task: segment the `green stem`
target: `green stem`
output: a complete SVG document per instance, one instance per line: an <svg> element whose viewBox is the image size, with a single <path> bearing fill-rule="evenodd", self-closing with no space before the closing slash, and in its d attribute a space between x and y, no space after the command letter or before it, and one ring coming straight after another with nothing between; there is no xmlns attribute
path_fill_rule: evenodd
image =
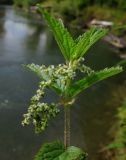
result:
<svg viewBox="0 0 126 160"><path fill-rule="evenodd" d="M65 105L64 108L64 144L65 148L69 147L70 145L70 106L69 105Z"/></svg>

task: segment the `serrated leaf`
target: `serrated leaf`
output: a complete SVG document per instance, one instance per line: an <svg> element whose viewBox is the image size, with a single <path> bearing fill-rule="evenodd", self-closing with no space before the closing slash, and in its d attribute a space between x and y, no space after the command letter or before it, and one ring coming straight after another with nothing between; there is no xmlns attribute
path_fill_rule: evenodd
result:
<svg viewBox="0 0 126 160"><path fill-rule="evenodd" d="M122 72L122 67L116 66L118 67L114 67L107 69L107 68L98 72L96 72L88 76L87 77L76 82L71 86L69 87L67 92L69 97L73 97L75 96L84 90L88 88L94 84L102 80L117 74L121 72Z"/></svg>
<svg viewBox="0 0 126 160"><path fill-rule="evenodd" d="M75 44L73 39L70 34L64 26L61 20L58 20L56 19L52 16L39 5L38 6L39 10L42 14L44 17L44 18L47 22L49 26L53 33L58 45L59 45L60 48L62 53L65 58L65 59L69 61L73 52L74 52L74 48Z"/></svg>
<svg viewBox="0 0 126 160"><path fill-rule="evenodd" d="M43 15L49 26L53 33L58 45L59 45L60 48L62 53L67 61L68 61L72 60L77 59L83 56L91 46L95 43L107 33L107 31L106 29L98 28L94 27L92 28L88 31L82 35L80 36L74 41L72 37L65 27L64 26L61 20L54 19L56 18L52 16L49 13L41 7L41 5L38 5L39 10Z"/></svg>
<svg viewBox="0 0 126 160"><path fill-rule="evenodd" d="M85 160L86 159L86 155L80 148L72 146L68 147L66 151L60 155L58 160Z"/></svg>
<svg viewBox="0 0 126 160"><path fill-rule="evenodd" d="M55 159L65 151L64 146L59 142L52 142L54 143L50 143L44 144L35 157L35 159L33 160L54 160Z"/></svg>
<svg viewBox="0 0 126 160"><path fill-rule="evenodd" d="M44 144L35 157L35 159L33 160L85 160L87 155L88 154L86 154L79 148L72 146L68 147L65 151L64 145L61 144L63 143L58 142L54 142L52 143Z"/></svg>
<svg viewBox="0 0 126 160"><path fill-rule="evenodd" d="M76 40L76 46L74 50L74 55L73 53L72 59L77 59L83 56L94 43L95 43L107 33L107 31L108 30L104 29L94 27L92 28L88 31L83 34L84 35L79 36Z"/></svg>

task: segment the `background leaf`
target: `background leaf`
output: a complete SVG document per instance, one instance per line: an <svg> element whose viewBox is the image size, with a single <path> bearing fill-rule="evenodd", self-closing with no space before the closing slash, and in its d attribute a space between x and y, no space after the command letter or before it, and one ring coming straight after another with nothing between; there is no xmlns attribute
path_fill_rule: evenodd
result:
<svg viewBox="0 0 126 160"><path fill-rule="evenodd" d="M124 148L126 146L122 143L113 143L109 144L109 145L104 148L106 149L117 149Z"/></svg>

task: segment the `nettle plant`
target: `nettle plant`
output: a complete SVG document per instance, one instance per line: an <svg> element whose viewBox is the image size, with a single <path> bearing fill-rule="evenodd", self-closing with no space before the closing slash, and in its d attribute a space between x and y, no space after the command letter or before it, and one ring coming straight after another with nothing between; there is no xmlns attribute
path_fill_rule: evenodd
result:
<svg viewBox="0 0 126 160"><path fill-rule="evenodd" d="M49 143L51 144L45 144L41 149L37 155L35 159L38 160L85 160L85 153L80 149L76 147L70 146L70 110L71 106L75 103L76 97L77 95L94 84L102 80L112 76L121 72L122 72L122 67L118 66L109 68L105 68L104 70L99 71L95 71L90 68L84 64L85 61L83 57L93 44L94 44L107 33L107 30L100 28L92 28L88 31L74 40L70 34L64 26L61 20L57 20L52 16L45 10L38 6L40 11L44 17L53 33L59 47L66 61L63 64L46 66L44 65L28 64L27 68L34 72L40 77L40 81L38 89L35 94L31 99L31 103L26 114L24 114L24 119L22 123L24 125L29 125L31 122L35 127L35 131L38 133L44 131L48 125L49 120L55 117L60 111L60 107L64 107L64 146L59 142ZM55 92L59 95L59 101L57 102L48 103L42 102L42 99L45 95L46 89L49 89ZM76 81L78 71L84 73L84 78Z"/></svg>

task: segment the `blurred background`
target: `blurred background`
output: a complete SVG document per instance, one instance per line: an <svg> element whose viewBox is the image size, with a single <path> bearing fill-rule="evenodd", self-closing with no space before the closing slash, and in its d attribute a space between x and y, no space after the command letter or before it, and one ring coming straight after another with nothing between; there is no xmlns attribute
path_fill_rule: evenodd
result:
<svg viewBox="0 0 126 160"><path fill-rule="evenodd" d="M126 58L126 0L42 0L1 0L0 3L0 160L30 160L34 159L34 156L43 143L58 140L63 141L63 112L60 113L57 118L51 122L46 132L38 135L34 133L34 129L32 126L26 127L22 127L21 123L22 119L22 115L26 112L31 98L37 88L39 80L33 73L29 72L23 68L22 64L33 63L50 65L65 62L52 35L42 18L36 10L36 4L39 3L58 18L62 18L65 24L73 36L74 37L84 32L91 27L94 26L107 28L110 32L105 37L89 50L85 57L85 62L93 69L98 70L115 65ZM77 101L71 112L71 144L83 148L89 155L89 160L126 160L126 78L125 65L124 67L124 72L97 84L88 89L78 97ZM46 100L50 102L56 100L57 98L55 94L50 91Z"/></svg>

